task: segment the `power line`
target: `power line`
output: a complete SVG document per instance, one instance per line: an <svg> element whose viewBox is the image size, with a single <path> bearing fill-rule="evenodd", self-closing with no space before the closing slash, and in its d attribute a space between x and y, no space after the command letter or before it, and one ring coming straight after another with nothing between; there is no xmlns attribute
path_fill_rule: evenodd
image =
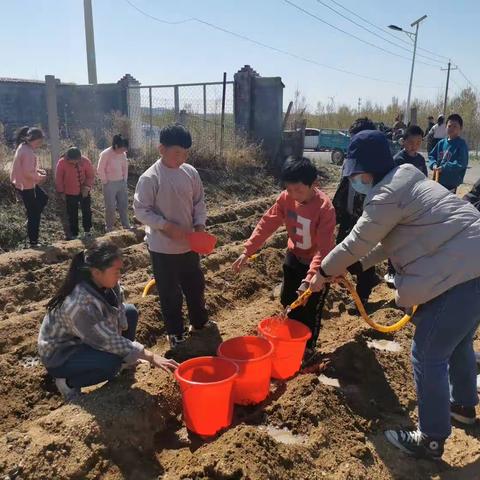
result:
<svg viewBox="0 0 480 480"><path fill-rule="evenodd" d="M388 43L396 47L404 50L410 53L412 53L411 49L390 40L381 35L380 35L368 28L345 15L332 7L321 0L315 0L320 4L332 11L341 17L352 23L362 29ZM443 60L440 60L417 53L417 56L436 62L444 64Z"/></svg>
<svg viewBox="0 0 480 480"><path fill-rule="evenodd" d="M286 3L298 10L322 23L327 25L334 29L351 37L365 44L389 54L406 60L411 61L411 58L405 56L391 51L377 45L361 38L326 21L320 17L313 13L296 4L289 0L282 0ZM416 62L420 63L431 67L438 68L438 66L421 61Z"/></svg>
<svg viewBox="0 0 480 480"><path fill-rule="evenodd" d="M330 0L331 2L340 7L361 20L366 23L388 35L408 45L411 44L407 41L402 39L388 31L388 30L373 23L343 5L335 0ZM444 59L448 61L449 57L439 54L421 47L417 47L418 49Z"/></svg>
<svg viewBox="0 0 480 480"><path fill-rule="evenodd" d="M471 86L474 91L478 93L478 89L469 79L458 65L457 64L457 68L459 72L469 85Z"/></svg>
<svg viewBox="0 0 480 480"><path fill-rule="evenodd" d="M173 25L191 22L196 22L240 39L278 53L283 54L302 61L324 68L365 79L391 84L403 86L406 85L404 83L373 77L344 69L321 63L303 56L275 47L219 26L198 18L196 17L192 17L180 21L172 22L165 20L149 14L136 6L129 0L125 0L125 2L134 8L139 13L155 21L165 24ZM417 88L435 89L439 88L436 86L425 86L417 85Z"/></svg>

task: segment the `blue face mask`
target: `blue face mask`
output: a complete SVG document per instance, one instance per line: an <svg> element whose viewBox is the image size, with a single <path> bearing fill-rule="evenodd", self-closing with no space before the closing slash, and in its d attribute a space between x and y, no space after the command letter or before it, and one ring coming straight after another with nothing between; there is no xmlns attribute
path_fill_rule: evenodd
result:
<svg viewBox="0 0 480 480"><path fill-rule="evenodd" d="M357 192L361 194L366 195L370 192L373 186L372 183L363 183L360 175L359 177L351 178L349 180L353 189Z"/></svg>

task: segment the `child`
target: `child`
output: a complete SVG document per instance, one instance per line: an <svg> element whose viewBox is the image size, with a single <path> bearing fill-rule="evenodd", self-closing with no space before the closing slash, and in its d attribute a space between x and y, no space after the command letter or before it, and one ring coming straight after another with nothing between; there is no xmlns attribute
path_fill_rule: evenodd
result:
<svg viewBox="0 0 480 480"><path fill-rule="evenodd" d="M234 270L238 272L245 266L249 259L281 225L286 225L288 236L288 248L283 267L284 275L281 294L281 303L285 308L297 298L303 282L309 279L321 261L332 248L335 224L335 212L329 197L316 187L318 171L308 158L297 160L292 158L287 160L282 169L281 179L286 188L280 195L273 206L266 212L245 244L245 251L233 264ZM291 312L290 317L299 320L310 328L312 336L307 345L304 359L306 363L313 354L318 338L324 301L327 293L326 289L320 293L313 294L305 305Z"/></svg>
<svg viewBox="0 0 480 480"><path fill-rule="evenodd" d="M408 127L404 135L403 149L395 155L394 159L396 166L408 163L414 165L428 177L428 172L425 159L419 152L422 144L424 132L419 126L413 125Z"/></svg>
<svg viewBox="0 0 480 480"><path fill-rule="evenodd" d="M85 237L89 237L92 224L91 199L90 192L93 185L95 175L93 167L89 159L83 156L78 148L71 146L59 160L57 164L55 181L57 192L65 198L69 230L66 240L73 240L79 235L78 218L78 208L81 207L82 213L82 221Z"/></svg>
<svg viewBox="0 0 480 480"><path fill-rule="evenodd" d="M332 202L335 209L337 223L339 226L336 240L337 244L341 242L347 237L358 220L362 215L365 196L354 190L351 184L345 176L340 182ZM368 309L368 301L373 288L381 282L375 271L375 266L364 271L360 272L356 275L357 283L356 290L364 306ZM364 118L358 118L350 127L349 132L351 136L364 130L376 130L375 124L365 116ZM359 315L355 302L352 300L347 306L347 310L350 314Z"/></svg>
<svg viewBox="0 0 480 480"><path fill-rule="evenodd" d="M452 192L456 193L457 188L462 184L468 164L469 157L467 143L460 137L463 126L463 120L461 116L457 114L451 114L447 120L447 138L440 140L435 147L429 154L430 169L440 174L439 183Z"/></svg>
<svg viewBox="0 0 480 480"><path fill-rule="evenodd" d="M103 188L105 207L105 216L106 232L113 231L114 227L116 209L118 209L121 223L124 228L129 229L130 227L128 216L128 162L126 154L129 146L128 140L123 138L121 134L113 136L112 146L101 152L99 159L97 170L98 175L103 184Z"/></svg>
<svg viewBox="0 0 480 480"><path fill-rule="evenodd" d="M124 304L122 290L118 284L123 264L120 249L112 243L103 242L92 246L74 256L64 283L47 305L47 313L42 323L38 339L38 348L40 359L55 380L58 389L67 402L73 400L81 393L81 388L113 379L123 366L135 365L139 359L147 360L152 366L161 368L167 371L175 369L177 365L173 360L168 360L145 349L143 345L134 341L138 317L138 313L134 305Z"/></svg>
<svg viewBox="0 0 480 480"><path fill-rule="evenodd" d="M446 127L445 120L443 115L439 115L437 119L437 123L432 126L427 135L427 149L430 154L438 142L446 137Z"/></svg>
<svg viewBox="0 0 480 480"><path fill-rule="evenodd" d="M208 319L204 298L205 280L200 265L199 255L191 251L186 234L195 231L204 231L206 223L206 211L203 186L198 172L192 165L185 163L192 143L190 132L183 125L175 124L163 128L160 133L160 159L141 175L137 184L134 199L134 207L135 217L146 226L146 239L151 258L154 276L159 295L161 308L171 348L174 349L187 339L182 312L183 296L185 294L192 331L214 325Z"/></svg>
<svg viewBox="0 0 480 480"><path fill-rule="evenodd" d="M46 180L46 172L42 169L38 168L38 158L35 154L35 150L41 147L44 137L42 130L38 128L25 126L18 131L16 139L16 150L10 174L10 179L18 194L22 199L26 209L27 217L27 232L30 248L39 248L39 234L41 215L48 201L48 197L44 190L38 186Z"/></svg>

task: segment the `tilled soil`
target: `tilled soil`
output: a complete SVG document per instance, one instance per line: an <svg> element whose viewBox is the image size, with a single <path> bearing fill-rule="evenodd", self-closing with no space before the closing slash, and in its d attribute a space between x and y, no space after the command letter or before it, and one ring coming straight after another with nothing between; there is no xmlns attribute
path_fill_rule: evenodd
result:
<svg viewBox="0 0 480 480"><path fill-rule="evenodd" d="M65 405L36 357L36 338L46 303L61 281L72 254L83 247L80 241L58 243L44 251L23 251L0 255L0 474L2 479L116 479L311 479L403 479L468 480L480 478L480 425L465 429L455 427L442 462L416 461L396 451L384 441L383 429L399 426L412 427L416 420L416 403L409 353L413 329L410 325L394 335L383 335L369 329L360 318L347 314L345 304L350 300L347 292L336 285L328 296L316 357L311 365L287 382L272 381L270 396L259 406L236 407L232 427L208 441L188 432L182 423L180 393L172 377L143 365L134 372L125 372L113 381L91 390L78 405ZM230 267L263 211L271 205L276 193L270 184L260 196L258 181L255 188L234 196L234 189L210 207L209 230L220 238L216 252L202 261L207 281L207 305L219 328L195 333L174 357L180 361L194 356L214 354L221 340L255 332L258 321L279 311L278 290L287 235L280 230L240 276L234 276ZM142 289L151 276L148 253L143 242L143 231L131 232L117 232L107 236L124 248L126 272L123 281L129 300L140 308L139 340L161 354L170 355L155 292L141 299ZM392 302L393 294L385 285L378 285L372 297L375 321L391 323L401 315ZM331 194L331 185L324 188Z"/></svg>

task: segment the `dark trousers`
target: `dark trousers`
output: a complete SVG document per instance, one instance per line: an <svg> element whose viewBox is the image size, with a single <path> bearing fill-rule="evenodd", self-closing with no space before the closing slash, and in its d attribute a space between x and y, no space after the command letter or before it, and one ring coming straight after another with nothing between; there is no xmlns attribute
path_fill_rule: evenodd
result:
<svg viewBox="0 0 480 480"><path fill-rule="evenodd" d="M312 336L307 344L307 348L315 348L318 338L321 325L321 317L324 305L325 299L328 293L329 288L327 285L322 292L313 293L310 297L306 305L293 310L289 315L290 318L297 320L306 325L312 331ZM284 275L281 293L281 303L285 308L298 298L297 290L306 276L309 269L309 265L301 263L295 255L288 251L283 266L283 271Z"/></svg>
<svg viewBox="0 0 480 480"><path fill-rule="evenodd" d="M363 303L367 301L373 289L378 283L378 280L374 266L360 273L357 277L356 291ZM341 243L346 237L348 235L355 224L355 222L351 223L345 224L340 224L337 237L337 244Z"/></svg>
<svg viewBox="0 0 480 480"><path fill-rule="evenodd" d="M16 190L22 199L26 209L27 217L27 233L30 244L38 243L41 215L48 201L48 196L43 189L36 185L34 189L20 190Z"/></svg>
<svg viewBox="0 0 480 480"><path fill-rule="evenodd" d="M66 378L68 385L73 388L79 388L94 385L105 381L112 380L117 374L122 366L123 358L112 353L95 349L88 345L82 344L76 352L74 353L60 366L48 369L48 371L54 378ZM128 328L122 335L132 341L134 341L138 322L138 312L134 305L126 304L125 311L128 324Z"/></svg>
<svg viewBox="0 0 480 480"><path fill-rule="evenodd" d="M191 252L180 254L164 254L150 251L153 272L160 300L160 304L167 332L170 335L181 335L184 331L184 323L182 311L184 295L186 300L190 323L195 328L200 328L209 320L205 305L205 280L200 265L200 258L198 254Z"/></svg>
<svg viewBox="0 0 480 480"><path fill-rule="evenodd" d="M71 235L76 237L79 233L78 218L78 209L81 208L82 212L82 219L83 229L85 233L91 232L92 224L91 196L84 197L81 195L66 195L66 211Z"/></svg>

